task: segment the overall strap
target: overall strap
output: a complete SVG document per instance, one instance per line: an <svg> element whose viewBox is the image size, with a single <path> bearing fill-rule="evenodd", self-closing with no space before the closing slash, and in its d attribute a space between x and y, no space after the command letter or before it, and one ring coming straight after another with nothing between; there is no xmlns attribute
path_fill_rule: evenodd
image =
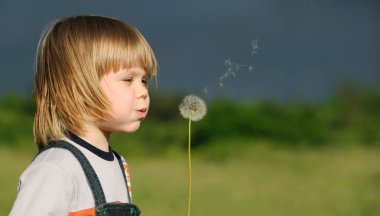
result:
<svg viewBox="0 0 380 216"><path fill-rule="evenodd" d="M98 177L95 172L95 171L88 160L82 152L77 148L73 145L65 141L61 140L57 141L51 142L49 142L49 144L38 153L40 153L48 149L53 148L62 148L70 151L77 159L81 165L87 179L87 181L92 192L95 202L95 206L97 206L106 203L105 195Z"/></svg>

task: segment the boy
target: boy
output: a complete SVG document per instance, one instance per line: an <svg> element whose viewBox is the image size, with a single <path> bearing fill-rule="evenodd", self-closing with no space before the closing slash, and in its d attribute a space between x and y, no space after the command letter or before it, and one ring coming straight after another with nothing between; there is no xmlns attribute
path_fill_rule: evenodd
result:
<svg viewBox="0 0 380 216"><path fill-rule="evenodd" d="M117 158L117 154L113 152L108 143L111 132L133 132L138 129L142 120L146 117L150 101L147 87L148 79L156 75L156 60L152 49L137 29L123 22L112 18L97 16L77 16L57 20L45 31L40 41L36 61L36 71L34 87L34 96L36 107L34 122L34 130L35 142L41 151L20 177L18 194L10 215L14 216L35 215L41 216L46 215L95 215L94 193L78 160L71 152L61 148L46 148L60 142L65 142L79 150L90 163L98 178L103 189L106 201L110 203L130 203L130 188L125 183L125 176L129 180L128 173L123 173Z"/></svg>

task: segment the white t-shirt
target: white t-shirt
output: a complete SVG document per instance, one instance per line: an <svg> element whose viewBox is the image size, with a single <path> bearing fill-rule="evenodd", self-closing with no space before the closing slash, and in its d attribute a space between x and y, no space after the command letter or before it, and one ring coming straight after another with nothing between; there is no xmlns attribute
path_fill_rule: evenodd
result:
<svg viewBox="0 0 380 216"><path fill-rule="evenodd" d="M71 152L65 149L57 148L52 148L43 152L37 156L22 174L19 181L19 187L17 197L9 216L43 216L47 215L52 216L85 216L94 215L94 199L83 170L79 162ZM105 196L107 202L121 202L126 203L130 202L122 171L116 157L112 152L104 152L83 141L76 143L67 138L63 139L76 147L84 154L91 164L95 171L102 185ZM128 165L125 162L124 167L129 184Z"/></svg>

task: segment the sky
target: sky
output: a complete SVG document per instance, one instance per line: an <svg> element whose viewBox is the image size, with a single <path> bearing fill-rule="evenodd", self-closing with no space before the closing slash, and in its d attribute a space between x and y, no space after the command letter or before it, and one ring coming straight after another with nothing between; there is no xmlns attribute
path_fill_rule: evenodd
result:
<svg viewBox="0 0 380 216"><path fill-rule="evenodd" d="M322 101L327 98L346 82L355 82L363 86L378 87L380 82L380 2L376 0L215 0L162 0L158 1L148 0L129 1L125 0L100 1L92 0L67 0L63 1L47 0L1 0L0 5L0 97L10 93L31 97L34 74L34 62L37 45L40 35L46 24L55 18L86 14L93 14L113 17L126 21L140 30L152 47L158 60L158 88L153 91L162 92L175 92L180 91L208 98L219 96L241 100L275 100L282 101L293 100Z"/></svg>

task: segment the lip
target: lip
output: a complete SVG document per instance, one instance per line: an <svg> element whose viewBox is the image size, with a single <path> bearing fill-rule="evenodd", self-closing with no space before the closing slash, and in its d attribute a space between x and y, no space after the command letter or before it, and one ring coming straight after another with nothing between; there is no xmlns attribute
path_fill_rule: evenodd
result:
<svg viewBox="0 0 380 216"><path fill-rule="evenodd" d="M136 110L138 114L139 120L143 120L146 116L147 114L147 110L149 109L145 108L141 108Z"/></svg>
<svg viewBox="0 0 380 216"><path fill-rule="evenodd" d="M140 108L142 109L137 109L138 112L142 113L146 113L147 112L147 108Z"/></svg>

